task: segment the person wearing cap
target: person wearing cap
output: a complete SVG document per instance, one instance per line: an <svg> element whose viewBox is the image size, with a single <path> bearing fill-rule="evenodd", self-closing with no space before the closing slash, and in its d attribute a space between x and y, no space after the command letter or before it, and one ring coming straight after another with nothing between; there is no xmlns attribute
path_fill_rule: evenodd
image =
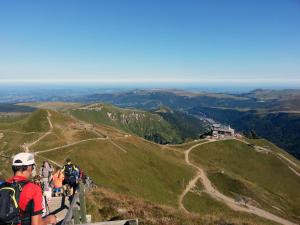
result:
<svg viewBox="0 0 300 225"><path fill-rule="evenodd" d="M56 218L53 214L46 217L42 218L43 209L42 205L43 197L41 188L37 185L29 181L33 175L35 171L35 164L34 155L30 153L19 153L13 157L12 169L15 175L7 181L8 183L19 182L26 182L22 189L22 191L19 198L19 202L20 214L21 225L39 225L56 224Z"/></svg>

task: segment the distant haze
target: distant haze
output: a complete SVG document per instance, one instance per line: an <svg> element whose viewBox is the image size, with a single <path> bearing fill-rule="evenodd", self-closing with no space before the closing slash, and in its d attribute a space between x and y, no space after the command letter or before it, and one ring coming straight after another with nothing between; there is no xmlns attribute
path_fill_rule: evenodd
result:
<svg viewBox="0 0 300 225"><path fill-rule="evenodd" d="M41 82L35 83L25 82L17 82L1 83L0 81L0 94L4 97L12 94L15 95L30 95L34 96L37 95L44 96L57 95L62 96L79 95L99 93L109 93L129 91L136 89L180 89L182 90L199 92L203 91L208 92L231 93L243 93L251 91L255 89L299 89L299 84L261 83L196 83L163 82L159 83L152 82L136 83L122 83L118 82L110 83L78 83L66 82L62 83L56 82Z"/></svg>

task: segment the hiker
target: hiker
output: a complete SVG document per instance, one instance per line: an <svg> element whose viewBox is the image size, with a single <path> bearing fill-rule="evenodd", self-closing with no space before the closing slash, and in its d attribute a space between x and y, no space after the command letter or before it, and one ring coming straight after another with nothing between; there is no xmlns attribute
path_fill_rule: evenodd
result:
<svg viewBox="0 0 300 225"><path fill-rule="evenodd" d="M41 176L43 181L45 190L49 190L47 189L50 188L50 181L52 177L53 168L50 163L46 160L47 161L44 161L41 168L40 169L39 175Z"/></svg>
<svg viewBox="0 0 300 225"><path fill-rule="evenodd" d="M64 171L65 178L63 182L63 184L69 186L70 190L70 195L74 195L77 187L78 185L78 180L80 175L79 171L80 172L78 167L72 163L70 159L68 159L70 158L66 159L66 164L63 166L62 171L63 173Z"/></svg>
<svg viewBox="0 0 300 225"><path fill-rule="evenodd" d="M35 175L33 179L33 183L39 186L42 190L43 195L42 204L43 210L42 217L44 217L49 214L49 203L48 205L49 200L45 194L44 189L44 182L42 180L43 178L39 175Z"/></svg>
<svg viewBox="0 0 300 225"><path fill-rule="evenodd" d="M60 167L57 167L55 172L52 178L54 185L54 196L60 196L62 193L62 189L63 185L64 175Z"/></svg>
<svg viewBox="0 0 300 225"><path fill-rule="evenodd" d="M30 181L35 170L35 164L34 155L30 153L19 153L13 157L12 169L15 175L6 182L6 183L0 186L0 203L1 207L0 214L0 224L30 225L39 225L56 224L56 218L53 214L42 218L42 214L43 210L42 203L43 197L41 188L37 185L31 182Z"/></svg>

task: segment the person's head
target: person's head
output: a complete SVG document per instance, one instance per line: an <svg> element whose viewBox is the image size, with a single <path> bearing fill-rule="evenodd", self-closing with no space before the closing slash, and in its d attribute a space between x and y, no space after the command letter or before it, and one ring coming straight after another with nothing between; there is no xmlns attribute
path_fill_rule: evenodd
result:
<svg viewBox="0 0 300 225"><path fill-rule="evenodd" d="M66 164L70 165L71 163L71 159L69 158L66 159Z"/></svg>
<svg viewBox="0 0 300 225"><path fill-rule="evenodd" d="M43 160L43 167L47 167L45 166L49 165L49 163L46 159L44 162Z"/></svg>
<svg viewBox="0 0 300 225"><path fill-rule="evenodd" d="M32 176L35 168L35 164L34 155L30 153L19 153L13 157L12 169L14 173L14 175L17 175L22 176L28 179L30 179Z"/></svg>

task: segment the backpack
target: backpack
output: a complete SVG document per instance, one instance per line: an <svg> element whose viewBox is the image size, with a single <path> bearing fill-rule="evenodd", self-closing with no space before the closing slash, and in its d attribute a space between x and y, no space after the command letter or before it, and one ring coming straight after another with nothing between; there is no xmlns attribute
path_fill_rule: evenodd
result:
<svg viewBox="0 0 300 225"><path fill-rule="evenodd" d="M65 168L65 175L66 177L70 177L72 176L77 177L78 171L76 170L77 168L75 165L71 164L70 165L66 165Z"/></svg>
<svg viewBox="0 0 300 225"><path fill-rule="evenodd" d="M19 224L20 222L19 209L18 201L19 203L20 193L21 193L23 188L28 182L29 181L22 181L24 182L5 183L0 186L0 206L1 204L0 211L0 224Z"/></svg>
<svg viewBox="0 0 300 225"><path fill-rule="evenodd" d="M71 164L69 165L65 165L64 172L66 177L72 176L71 175L73 169L73 165Z"/></svg>

